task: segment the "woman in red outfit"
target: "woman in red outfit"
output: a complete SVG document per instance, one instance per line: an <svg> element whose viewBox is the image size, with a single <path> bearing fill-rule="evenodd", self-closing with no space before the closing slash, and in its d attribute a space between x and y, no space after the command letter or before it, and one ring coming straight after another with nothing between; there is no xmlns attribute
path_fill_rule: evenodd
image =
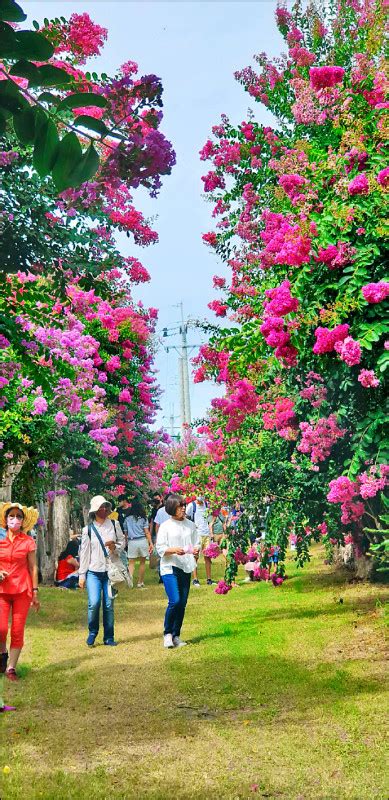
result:
<svg viewBox="0 0 389 800"><path fill-rule="evenodd" d="M0 505L0 526L5 529L6 535L0 542L0 653L6 653L6 641L10 614L12 614L10 650L9 655L9 662L6 674L10 680L17 680L16 667L24 641L24 630L29 609L31 605L38 611L40 607L38 596L38 571L36 563L35 551L36 547L34 539L26 534L37 521L38 513L36 509L24 506L17 503L8 502Z"/></svg>

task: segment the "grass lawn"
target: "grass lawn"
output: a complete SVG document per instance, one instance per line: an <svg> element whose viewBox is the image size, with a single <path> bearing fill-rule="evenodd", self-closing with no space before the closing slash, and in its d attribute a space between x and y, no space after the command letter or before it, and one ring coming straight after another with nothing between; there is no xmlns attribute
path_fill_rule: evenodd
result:
<svg viewBox="0 0 389 800"><path fill-rule="evenodd" d="M285 800L388 800L389 788L385 780L384 738L386 723L383 605L387 593L384 586L349 585L348 576L334 575L322 564L323 552L317 549L309 567L299 572L292 561L288 566L289 580L279 589L267 584L244 584L221 598L202 582L201 590L191 590L183 634L191 643L190 647L164 652L160 633L166 597L153 572L147 574L147 590L122 590L116 605L116 636L121 646L86 648L86 593L41 589L42 612L29 618L19 684L6 684L6 703L17 705L17 712L1 716L0 800L142 798L158 800L271 798ZM214 573L221 577L222 565L216 565ZM2 772L5 765L10 767L9 775Z"/></svg>

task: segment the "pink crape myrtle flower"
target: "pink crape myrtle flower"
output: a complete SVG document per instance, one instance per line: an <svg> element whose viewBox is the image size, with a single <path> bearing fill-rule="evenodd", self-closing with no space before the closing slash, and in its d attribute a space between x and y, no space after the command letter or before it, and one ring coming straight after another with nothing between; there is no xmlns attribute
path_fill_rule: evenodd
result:
<svg viewBox="0 0 389 800"><path fill-rule="evenodd" d="M316 341L312 351L316 354L323 354L333 351L337 342L341 342L347 337L349 329L349 324L341 324L332 329L333 330L323 327L318 327L315 332Z"/></svg>
<svg viewBox="0 0 389 800"><path fill-rule="evenodd" d="M352 337L348 336L342 341L335 342L334 348L339 355L341 359L349 366L353 366L360 363L361 359L361 347L358 341L354 340Z"/></svg>
<svg viewBox="0 0 389 800"><path fill-rule="evenodd" d="M370 370L362 369L358 376L358 380L364 388L376 388L381 383L375 374L374 370Z"/></svg>
<svg viewBox="0 0 389 800"><path fill-rule="evenodd" d="M55 419L56 423L62 427L66 426L68 421L68 417L61 411L60 411L55 415Z"/></svg>
<svg viewBox="0 0 389 800"><path fill-rule="evenodd" d="M360 173L352 179L348 185L348 191L350 195L368 194L369 188L368 180L365 173Z"/></svg>
<svg viewBox="0 0 389 800"><path fill-rule="evenodd" d="M389 295L389 282L382 281L375 283L370 283L363 286L361 290L364 298L367 302L371 304L375 304L380 302L386 299Z"/></svg>
<svg viewBox="0 0 389 800"><path fill-rule="evenodd" d="M224 595L228 593L232 588L232 586L228 584L223 580L220 580L217 585L214 591L215 591L216 594Z"/></svg>
<svg viewBox="0 0 389 800"><path fill-rule="evenodd" d="M388 187L389 183L389 167L387 167L383 169L377 174L377 182L382 186L385 188Z"/></svg>
<svg viewBox="0 0 389 800"><path fill-rule="evenodd" d="M334 86L339 83L342 83L346 71L341 66L322 66L320 67L310 67L309 72L310 83L315 92L325 88Z"/></svg>
<svg viewBox="0 0 389 800"><path fill-rule="evenodd" d="M40 415L44 414L47 410L48 408L48 404L45 398L41 396L39 396L34 399L33 404L33 409L31 412L32 416Z"/></svg>
<svg viewBox="0 0 389 800"><path fill-rule="evenodd" d="M225 304L217 300L215 300L208 303L208 308L213 311L218 317L225 317L226 315L228 306Z"/></svg>

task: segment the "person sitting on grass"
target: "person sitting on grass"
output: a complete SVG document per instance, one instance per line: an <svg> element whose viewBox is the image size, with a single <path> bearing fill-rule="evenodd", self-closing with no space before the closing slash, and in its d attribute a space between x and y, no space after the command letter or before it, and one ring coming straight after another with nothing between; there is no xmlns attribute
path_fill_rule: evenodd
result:
<svg viewBox="0 0 389 800"><path fill-rule="evenodd" d="M181 495L171 494L165 503L166 511L169 516L168 520L161 524L157 535L156 548L161 560L160 565L161 576L168 599L168 605L165 613L163 647L170 648L183 646L187 643L179 639L190 588L191 574L196 565L195 559L199 553L199 537L195 524L185 518L186 503Z"/></svg>
<svg viewBox="0 0 389 800"><path fill-rule="evenodd" d="M131 505L131 513L126 518L124 522L125 532L128 542L127 551L129 562L129 573L132 579L134 572L136 559L140 561L137 589L144 589L144 578L146 558L153 552L153 546L148 524L145 510L138 500L134 499Z"/></svg>
<svg viewBox="0 0 389 800"><path fill-rule="evenodd" d="M56 573L55 585L59 588L68 589L76 589L78 586L78 574L79 562L78 558L79 552L79 540L73 537L68 543L66 547L58 557L58 563Z"/></svg>

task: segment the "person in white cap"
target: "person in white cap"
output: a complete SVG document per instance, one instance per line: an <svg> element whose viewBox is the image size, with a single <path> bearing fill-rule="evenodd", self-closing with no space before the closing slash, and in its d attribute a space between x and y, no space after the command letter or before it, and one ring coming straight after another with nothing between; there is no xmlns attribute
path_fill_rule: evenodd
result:
<svg viewBox="0 0 389 800"><path fill-rule="evenodd" d="M201 552L210 544L210 531L208 519L208 510L207 505L203 496L197 496L195 500L189 503L186 508L186 515L188 519L192 521L195 525L200 538L201 546ZM211 573L211 559L204 555L204 557L207 585L212 585L216 582L212 580ZM193 585L196 589L200 587L200 582L198 578L197 565L193 572Z"/></svg>
<svg viewBox="0 0 389 800"><path fill-rule="evenodd" d="M99 631L99 624L101 599L103 595L103 639L104 645L113 646L117 644L114 638L114 601L109 588L107 561L107 555L115 553L119 555L124 551L125 545L124 535L119 523L109 518L112 511L112 504L102 496L94 496L91 501L89 513L89 524L83 528L80 551L79 584L81 589L87 588L88 598L88 626L89 632L86 643L89 647L93 646Z"/></svg>

